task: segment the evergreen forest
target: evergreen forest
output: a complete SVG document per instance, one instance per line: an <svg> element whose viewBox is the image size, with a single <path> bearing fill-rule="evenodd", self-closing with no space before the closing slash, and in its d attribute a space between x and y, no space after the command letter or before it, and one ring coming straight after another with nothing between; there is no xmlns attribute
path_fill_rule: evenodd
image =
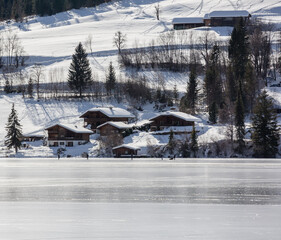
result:
<svg viewBox="0 0 281 240"><path fill-rule="evenodd" d="M43 16L57 14L55 13L66 11L74 8L78 9L82 7L92 7L110 1L108 0L0 0L0 21L4 20L13 19L17 21L22 21L24 17L32 15L38 15Z"/></svg>

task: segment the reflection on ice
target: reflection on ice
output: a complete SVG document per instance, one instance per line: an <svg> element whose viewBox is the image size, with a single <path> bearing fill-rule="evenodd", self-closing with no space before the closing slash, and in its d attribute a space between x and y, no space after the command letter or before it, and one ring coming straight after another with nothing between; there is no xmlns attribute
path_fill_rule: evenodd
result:
<svg viewBox="0 0 281 240"><path fill-rule="evenodd" d="M218 204L281 204L281 160L272 160L262 163L252 160L217 160L161 161L115 160L104 161L60 160L40 160L14 160L0 161L0 201L39 201L108 202L148 202Z"/></svg>

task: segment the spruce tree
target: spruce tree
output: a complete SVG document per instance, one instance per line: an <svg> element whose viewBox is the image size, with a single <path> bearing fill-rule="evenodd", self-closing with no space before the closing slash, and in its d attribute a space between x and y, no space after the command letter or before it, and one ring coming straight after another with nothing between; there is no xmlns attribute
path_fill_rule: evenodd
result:
<svg viewBox="0 0 281 240"><path fill-rule="evenodd" d="M79 93L79 96L81 99L83 91L93 82L91 69L89 64L89 60L88 60L86 51L85 50L80 42L77 47L76 46L75 52L72 56L72 62L69 69L68 78L68 84L71 89Z"/></svg>
<svg viewBox="0 0 281 240"><path fill-rule="evenodd" d="M237 100L238 92L241 90L243 104L246 111L248 108L245 97L245 76L247 65L249 61L249 42L246 28L244 20L241 18L237 26L235 26L232 32L231 37L229 43L228 51L228 55L230 60L230 65L229 70L232 71L228 73L228 92L230 95L230 100L234 102ZM241 88L240 90L237 88Z"/></svg>
<svg viewBox="0 0 281 240"><path fill-rule="evenodd" d="M196 130L194 124L193 127L191 135L190 149L192 152L193 153L193 157L196 157L197 151L198 153L198 148L197 135Z"/></svg>
<svg viewBox="0 0 281 240"><path fill-rule="evenodd" d="M179 95L177 88L177 86L175 83L173 91L173 95L175 103L176 104L177 104Z"/></svg>
<svg viewBox="0 0 281 240"><path fill-rule="evenodd" d="M218 115L217 106L215 102L213 102L209 108L209 122L213 124L216 124L217 122Z"/></svg>
<svg viewBox="0 0 281 240"><path fill-rule="evenodd" d="M211 54L210 59L206 68L204 90L206 98L206 101L209 111L216 113L214 105L215 103L216 107L221 105L222 99L222 80L220 74L220 51L219 46L215 45L212 50ZM214 123L217 121L210 121Z"/></svg>
<svg viewBox="0 0 281 240"><path fill-rule="evenodd" d="M181 155L183 158L187 158L190 157L189 142L187 137L182 143L180 147L180 151Z"/></svg>
<svg viewBox="0 0 281 240"><path fill-rule="evenodd" d="M257 78L256 77L254 72L254 68L250 60L247 64L246 66L244 79L244 83L245 101L244 106L248 107L245 110L248 112L252 112L256 95L256 93L259 87L258 86Z"/></svg>
<svg viewBox="0 0 281 240"><path fill-rule="evenodd" d="M11 85L9 80L6 80L5 83L4 89L5 93L10 94L8 93L12 93L13 89L12 91L12 85Z"/></svg>
<svg viewBox="0 0 281 240"><path fill-rule="evenodd" d="M238 146L237 150L239 154L243 153L243 150L245 146L244 138L245 134L245 130L244 115L244 110L242 97L241 90L239 90L235 106L235 123L236 135Z"/></svg>
<svg viewBox="0 0 281 240"><path fill-rule="evenodd" d="M112 91L114 91L116 83L116 77L114 67L113 68L112 63L111 61L108 69L108 73L106 77L106 89L108 94L111 95Z"/></svg>
<svg viewBox="0 0 281 240"><path fill-rule="evenodd" d="M252 118L252 128L253 130L252 135L252 139L254 146L254 157L262 157L267 158L274 157L278 151L278 144L280 136L279 132L280 130L278 127L277 116L273 108L273 103L271 99L267 95L266 91L263 91L258 98L254 110L254 114Z"/></svg>
<svg viewBox="0 0 281 240"><path fill-rule="evenodd" d="M234 27L230 38L228 52L235 78L238 82L239 78L241 81L244 77L246 67L249 57L249 43L245 24L244 20L241 18L238 25Z"/></svg>
<svg viewBox="0 0 281 240"><path fill-rule="evenodd" d="M33 82L32 78L30 78L28 84L27 91L29 98L33 98Z"/></svg>
<svg viewBox="0 0 281 240"><path fill-rule="evenodd" d="M167 147L169 151L169 154L173 154L175 149L174 150L175 146L174 134L173 130L170 130L169 141Z"/></svg>
<svg viewBox="0 0 281 240"><path fill-rule="evenodd" d="M17 153L21 146L21 142L22 134L21 125L18 118L16 110L14 108L14 103L12 106L11 112L8 118L8 122L6 125L7 134L5 138L5 144L8 148L9 149L14 148L16 153Z"/></svg>
<svg viewBox="0 0 281 240"><path fill-rule="evenodd" d="M190 73L188 86L187 91L186 100L187 108L190 109L192 114L196 113L195 112L196 105L198 94L197 83L195 71L192 69Z"/></svg>

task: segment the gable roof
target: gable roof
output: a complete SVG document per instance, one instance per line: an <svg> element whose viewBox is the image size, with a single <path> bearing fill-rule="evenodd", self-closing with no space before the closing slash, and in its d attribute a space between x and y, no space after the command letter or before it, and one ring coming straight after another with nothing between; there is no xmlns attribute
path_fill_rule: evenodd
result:
<svg viewBox="0 0 281 240"><path fill-rule="evenodd" d="M104 126L109 124L110 125L119 129L127 129L131 128L131 125L129 125L123 122L114 122L110 121L108 122L107 122L98 126L97 129L98 129Z"/></svg>
<svg viewBox="0 0 281 240"><path fill-rule="evenodd" d="M185 18L175 18L172 20L172 24L189 24L187 23L193 24L202 23L203 25L203 18L199 17L193 17L195 18L187 17Z"/></svg>
<svg viewBox="0 0 281 240"><path fill-rule="evenodd" d="M214 11L210 13L205 15L204 18L204 19L208 19L218 17L249 17L250 13L248 11L244 10L231 10L227 11Z"/></svg>
<svg viewBox="0 0 281 240"><path fill-rule="evenodd" d="M57 124L52 125L45 129L46 130L48 130L53 127L58 126L59 126L73 132L78 133L85 133L92 134L93 132L93 131L86 129L86 128L74 125L66 124L57 123Z"/></svg>
<svg viewBox="0 0 281 240"><path fill-rule="evenodd" d="M162 113L155 117L150 119L150 121L152 121L160 116L173 116L181 119L187 121L195 122L199 122L201 121L200 119L189 114L187 114L183 112L176 112L169 111Z"/></svg>
<svg viewBox="0 0 281 240"><path fill-rule="evenodd" d="M124 148L122 147L127 148L133 150L140 150L140 148L131 146L126 144L122 144L122 145L114 147L113 149L112 147L113 150L121 148Z"/></svg>
<svg viewBox="0 0 281 240"><path fill-rule="evenodd" d="M91 112L100 112L107 116L107 117L114 118L123 118L121 117L128 118L135 118L133 117L135 116L126 110L121 108L91 108L81 115L80 118L84 116L86 113Z"/></svg>

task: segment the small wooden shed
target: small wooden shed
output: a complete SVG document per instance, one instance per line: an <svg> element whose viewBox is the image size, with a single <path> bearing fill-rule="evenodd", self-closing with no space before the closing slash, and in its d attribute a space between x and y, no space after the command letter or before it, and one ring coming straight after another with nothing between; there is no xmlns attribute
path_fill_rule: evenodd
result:
<svg viewBox="0 0 281 240"><path fill-rule="evenodd" d="M189 17L185 18L174 18L172 21L174 31L175 30L181 30L195 28L199 27L204 26L204 22L203 18L198 17L190 18L192 17Z"/></svg>
<svg viewBox="0 0 281 240"><path fill-rule="evenodd" d="M139 148L128 145L123 144L123 145L118 146L113 148L113 151L114 157L134 157L138 155L138 151L141 149Z"/></svg>

